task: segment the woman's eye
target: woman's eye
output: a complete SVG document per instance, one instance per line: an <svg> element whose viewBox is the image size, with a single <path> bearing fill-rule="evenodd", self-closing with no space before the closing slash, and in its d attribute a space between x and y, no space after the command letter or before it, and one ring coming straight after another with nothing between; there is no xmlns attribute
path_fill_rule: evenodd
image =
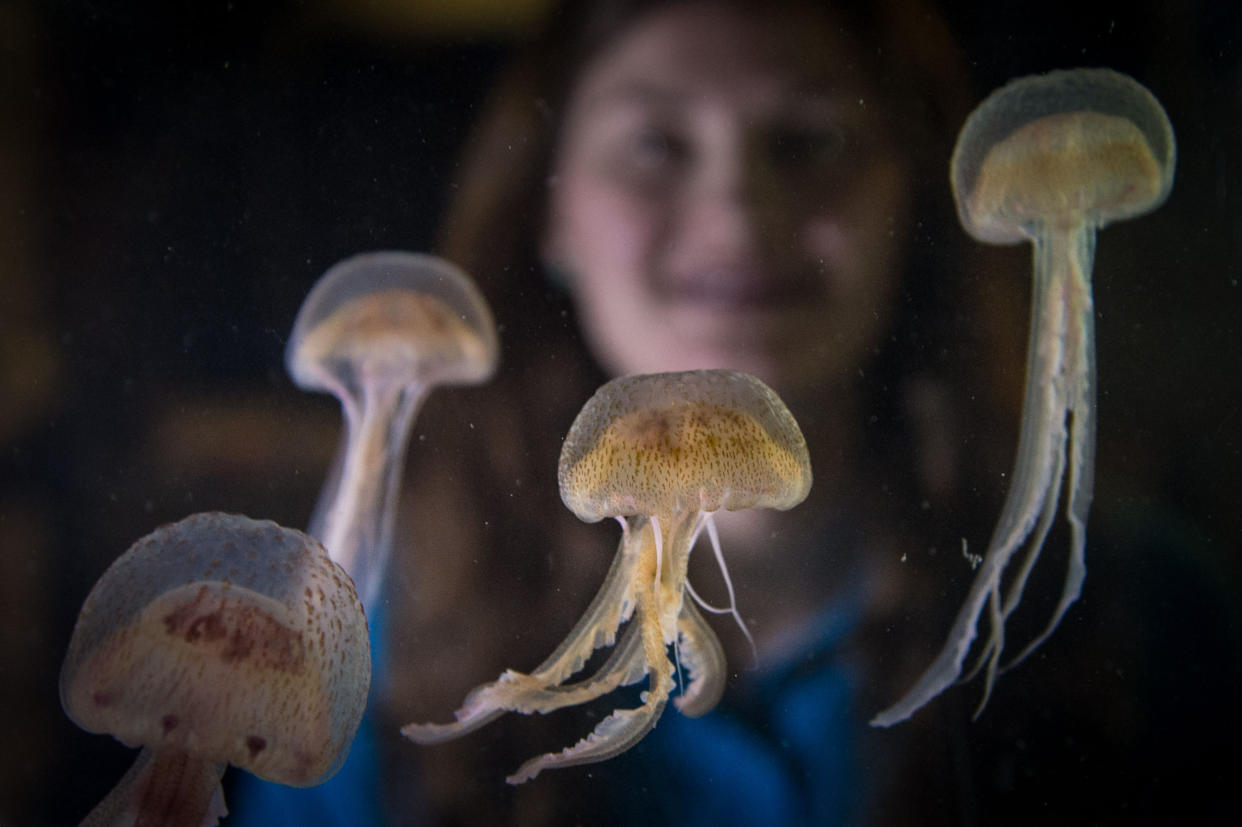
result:
<svg viewBox="0 0 1242 827"><path fill-rule="evenodd" d="M676 174L689 156L689 144L674 131L652 126L643 126L616 133L610 140L603 156L609 174L620 184L646 190L661 189L677 178Z"/></svg>
<svg viewBox="0 0 1242 827"><path fill-rule="evenodd" d="M666 130L652 127L638 129L627 138L627 157L637 170L653 170L664 167L677 161L684 153L683 143Z"/></svg>

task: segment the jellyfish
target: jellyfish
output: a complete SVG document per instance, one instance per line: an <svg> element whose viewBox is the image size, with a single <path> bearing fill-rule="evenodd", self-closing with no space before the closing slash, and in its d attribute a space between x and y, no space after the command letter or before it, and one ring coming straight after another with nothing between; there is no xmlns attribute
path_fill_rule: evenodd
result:
<svg viewBox="0 0 1242 827"><path fill-rule="evenodd" d="M286 366L295 383L302 389L328 391L339 398L346 422L344 440L308 528L353 578L364 605L370 607L378 594L391 545L392 528L410 428L430 388L438 384L472 384L486 381L494 372L498 358L497 337L490 310L471 280L452 264L432 256L395 251L360 254L336 264L321 277L300 307L286 350Z"/></svg>
<svg viewBox="0 0 1242 827"><path fill-rule="evenodd" d="M583 703L649 677L639 708L616 709L574 746L528 760L506 781L519 785L546 769L601 761L626 751L654 727L672 691L675 668L666 651L671 644L687 677L674 704L682 714L694 717L712 710L723 692L726 670L721 643L694 604L686 599L688 555L705 530L723 571L724 564L712 515L715 511L765 507L787 510L801 502L809 492L811 474L805 441L794 419L775 392L751 375L722 369L622 377L604 384L583 407L565 439L557 473L562 501L583 521L594 522L613 516L622 526L620 545L604 583L569 635L541 665L528 674L510 670L471 691L451 724L408 724L401 732L420 744L438 743L466 734L508 712L541 713ZM616 644L597 673L571 682L596 649Z"/></svg>
<svg viewBox="0 0 1242 827"><path fill-rule="evenodd" d="M1053 632L1080 592L1085 575L1085 536L1093 482L1096 395L1094 321L1090 283L1097 228L1151 211L1164 202L1172 186L1176 150L1172 128L1161 105L1149 91L1129 77L1108 69L1079 69L1017 79L991 94L967 119L952 155L951 178L962 226L979 241L997 244L1033 242L1034 278L1023 417L1011 487L984 557L943 649L904 697L872 719L874 725L887 726L904 720L957 680L976 634L979 617L987 608L990 632L967 679L985 667L985 689L975 717L982 712L998 674L1022 661ZM1054 519L1067 472L1066 516L1070 529L1069 559L1061 595L1045 628L1002 668L1005 624L1016 607ZM1013 571L1009 566L1025 543L1026 552Z"/></svg>
<svg viewBox="0 0 1242 827"><path fill-rule="evenodd" d="M67 715L86 731L111 734L128 746L143 748L130 771L87 817L85 824L211 824L227 813L219 781L228 763L268 780L299 787L318 785L336 772L344 760L363 713L370 681L370 652L366 619L350 579L314 538L272 522L219 513L201 513L160 528L137 542L108 568L89 593L75 625L60 676L61 703Z"/></svg>

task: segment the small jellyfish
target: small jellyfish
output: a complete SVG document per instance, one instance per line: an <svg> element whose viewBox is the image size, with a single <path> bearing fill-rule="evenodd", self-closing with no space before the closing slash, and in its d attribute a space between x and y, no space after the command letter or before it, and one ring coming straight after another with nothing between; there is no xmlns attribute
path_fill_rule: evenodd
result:
<svg viewBox="0 0 1242 827"><path fill-rule="evenodd" d="M219 780L230 763L267 780L301 788L322 783L342 765L363 713L370 681L370 651L366 619L350 579L312 537L269 521L205 512L162 527L137 542L108 568L89 593L77 620L60 675L60 697L65 712L78 726L93 733L109 733L128 746L143 748L132 768L85 820L85 824L211 824L227 813Z"/></svg>
<svg viewBox="0 0 1242 827"><path fill-rule="evenodd" d="M319 280L300 307L286 351L286 366L295 383L302 389L328 391L340 399L346 423L345 437L309 528L353 578L365 606L370 606L378 594L390 549L396 503L411 425L430 388L438 384L473 384L485 381L493 374L499 357L496 332L489 308L471 280L454 265L433 256L395 251L360 254L334 265Z"/></svg>
<svg viewBox="0 0 1242 827"><path fill-rule="evenodd" d="M674 669L666 648L674 644L679 666L689 675L674 703L682 714L697 716L712 710L723 691L726 674L723 650L713 631L686 595L688 557L701 532L706 531L723 570L713 511L765 507L788 510L806 498L811 482L809 459L801 430L779 397L757 378L733 371L708 370L616 378L601 387L578 414L564 442L558 472L562 500L581 520L592 522L614 516L623 527L619 548L605 582L566 639L533 673L504 672L497 681L472 689L452 724L408 724L401 732L420 744L440 743L477 729L508 711L531 715L583 703L650 676L639 708L615 710L574 746L528 760L506 781L521 784L545 769L607 760L631 747L654 727L672 690ZM613 651L595 674L571 683L594 650L615 644ZM618 642L619 627L628 622Z"/></svg>
<svg viewBox="0 0 1242 827"><path fill-rule="evenodd" d="M1017 79L993 93L967 118L951 160L951 179L962 226L978 240L999 245L1030 241L1034 244L1034 280L1023 418L1011 488L983 560L942 651L904 697L872 719L878 727L902 722L957 679L976 634L979 615L987 608L991 632L969 677L986 665L985 690L976 715L983 710L998 673L1017 664L1049 636L1079 594L1085 574L1085 534L1092 493L1096 396L1094 322L1090 282L1097 228L1153 210L1165 200L1172 186L1175 156L1174 132L1162 107L1147 89L1125 75L1106 69L1079 69ZM1061 596L1045 629L1002 668L1005 623L1015 609L1053 521L1067 467L1069 479L1066 514L1071 530L1069 562ZM1014 556L1029 541L1026 553L1005 587L1001 583Z"/></svg>

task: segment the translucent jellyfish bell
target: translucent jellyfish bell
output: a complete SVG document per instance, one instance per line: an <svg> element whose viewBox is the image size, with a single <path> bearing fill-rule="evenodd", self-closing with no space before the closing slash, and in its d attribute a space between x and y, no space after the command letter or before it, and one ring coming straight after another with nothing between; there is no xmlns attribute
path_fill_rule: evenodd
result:
<svg viewBox="0 0 1242 827"><path fill-rule="evenodd" d="M226 812L219 779L230 762L272 782L301 787L322 783L341 766L360 722L369 689L371 667L367 623L351 581L312 537L269 521L206 512L160 528L137 542L111 565L88 594L74 629L60 677L61 703L67 715L86 731L111 734L128 746L143 748L133 767L86 819L87 824L212 824Z"/></svg>
<svg viewBox="0 0 1242 827"><path fill-rule="evenodd" d="M302 389L328 391L340 399L346 423L346 436L309 528L353 578L365 605L370 605L378 593L390 548L395 508L411 425L430 388L438 384L476 384L490 378L498 361L498 343L490 310L471 280L454 265L433 256L395 251L360 254L338 263L322 276L300 307L286 351L286 368Z"/></svg>
<svg viewBox="0 0 1242 827"><path fill-rule="evenodd" d="M943 650L904 698L875 717L872 724L884 726L903 721L957 679L976 634L978 618L987 606L991 630L975 669L986 664L984 706L1001 666L1005 624L1018 603L1053 520L1067 469L1069 482L1066 511L1071 530L1070 558L1062 594L1047 627L1004 668L1017 664L1051 633L1079 594L1085 573L1085 533L1092 492L1096 397L1094 319L1090 282L1097 228L1153 210L1166 200L1174 179L1175 143L1171 125L1159 101L1133 79L1108 69L1080 69L1018 79L991 94L969 117L958 139L951 164L951 179L962 225L976 239L997 245L1031 241L1034 246L1034 280L1023 420L1011 488L989 546ZM1013 557L1027 543L1027 552L1004 590L1001 582Z"/></svg>
<svg viewBox="0 0 1242 827"><path fill-rule="evenodd" d="M691 601L685 600L689 554L704 529L724 569L712 512L761 507L789 509L806 498L812 479L802 431L778 396L758 379L743 373L719 370L633 376L616 379L602 386L577 416L563 445L558 474L563 502L588 523L615 516L621 523L624 535L608 576L581 619L549 658L529 675L508 669L497 681L472 689L451 724L409 724L401 732L420 744L438 743L467 733L510 711L530 714L580 704L650 676L642 707L616 710L575 746L529 760L507 779L512 785L528 781L544 769L601 761L631 748L655 725L672 690L674 669L666 648L673 644L690 679L674 702L681 713L694 717L712 710L723 691L727 671L720 642ZM596 649L617 644L597 673L570 683ZM617 643L619 626L629 622Z"/></svg>

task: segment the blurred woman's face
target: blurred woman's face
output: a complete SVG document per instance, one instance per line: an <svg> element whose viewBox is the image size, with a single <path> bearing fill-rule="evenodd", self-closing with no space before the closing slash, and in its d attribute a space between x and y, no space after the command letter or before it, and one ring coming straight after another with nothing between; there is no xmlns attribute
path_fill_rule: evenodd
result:
<svg viewBox="0 0 1242 827"><path fill-rule="evenodd" d="M662 8L643 17L589 65L569 101L554 168L542 248L546 262L567 276L588 342L604 368L614 374L725 367L748 371L784 391L818 385L863 366L889 327L909 208L906 164L894 147L881 107L862 78L852 48L833 27L761 22L706 4Z"/></svg>

